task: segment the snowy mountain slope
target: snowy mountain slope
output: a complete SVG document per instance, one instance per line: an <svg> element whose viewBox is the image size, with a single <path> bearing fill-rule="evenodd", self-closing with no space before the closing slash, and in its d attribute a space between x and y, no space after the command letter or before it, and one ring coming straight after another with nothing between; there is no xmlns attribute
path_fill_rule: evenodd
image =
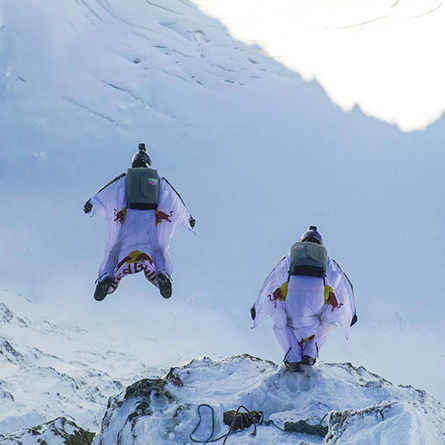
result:
<svg viewBox="0 0 445 445"><path fill-rule="evenodd" d="M177 306L167 319L160 319L152 304L132 303L129 311L126 303L113 309L113 313L120 312L119 318L109 313L106 307L101 311L92 311L90 315L86 315L83 308L69 310L52 305L33 303L20 295L0 290L0 434L11 433L18 430L28 429L61 416L74 420L79 427L91 431L97 431L104 413L108 398L136 380L165 374L170 366L179 366L195 357L210 353L218 357L231 351L230 347L216 347L212 336L205 337L211 326L215 324L214 314L201 311L200 315L208 320L192 332L181 316L187 311L187 307ZM223 329L213 329L216 335L226 337L232 345L237 341L240 352L248 348L247 342L238 340L235 333L225 333ZM174 326L184 332L180 339L173 330L163 332L166 326ZM198 325L192 313L188 322Z"/></svg>
<svg viewBox="0 0 445 445"><path fill-rule="evenodd" d="M112 338L99 344L88 330L78 327L62 327L45 320L32 321L16 316L4 303L0 303L0 396L2 401L0 405L0 435L24 428L29 428L63 415L76 421L80 426L90 430L96 428L102 417L104 408L109 397L120 390L137 376L141 377L160 373L142 362L137 356L119 351L124 348ZM22 306L28 306L28 314L39 309L36 305L22 301ZM1 299L5 299L4 292ZM102 349L108 347L114 349Z"/></svg>
<svg viewBox="0 0 445 445"><path fill-rule="evenodd" d="M203 15L190 1L166 0L162 5L141 0L133 0L124 5L119 2L90 0L74 3L68 8L63 4L53 1L50 8L37 6L25 0L20 11L10 9L13 5L3 4L6 20L4 40L2 46L5 56L3 65L8 74L3 81L10 101L13 97L15 107L19 108L26 102L25 112L31 115L39 108L44 108L46 112L42 117L43 123L55 117L48 107L56 107L74 119L71 123L83 122L82 115L89 118L91 123L100 122L111 130L117 129L120 134L133 131L143 124L149 126L145 130L152 138L159 139L150 129L172 127L178 131L196 121L200 111L192 109L211 92L228 92L235 87L253 83L268 71L259 61L267 61L266 57L256 53L257 60L241 46L232 48L232 40L219 23ZM28 8L44 21L26 33ZM24 54L12 52L16 45L31 47L35 54ZM10 125L24 117L13 113L8 116ZM42 57L41 70L35 71L37 57ZM44 105L36 99L43 93L46 97ZM50 33L64 38L52 42ZM88 45L88 51L82 51L82 45ZM174 100L179 92L182 101ZM46 149L40 156L50 155ZM78 147L83 153L87 148ZM56 134L61 130L53 127Z"/></svg>
<svg viewBox="0 0 445 445"><path fill-rule="evenodd" d="M153 366L173 339L165 338L153 342L144 337L140 338L126 325L125 334L117 324L108 330L99 318L96 326L90 326L90 320L62 323L48 307L34 304L21 297L3 291L1 295L0 318L0 443L6 445L34 445L42 440L51 445L89 445L93 433L97 434L93 444L100 445L143 443L158 444L190 443L189 436L198 422L197 407L204 402L215 409L216 428L215 435L223 435L228 429L221 421L223 412L243 405L250 409L264 411L266 419L271 419L281 428L285 422L304 420L314 425L324 419L329 428L325 441L316 436L284 433L272 426L259 426L257 438L253 438L246 432L229 439L241 444L317 444L379 445L385 443L409 445L422 444L441 445L445 443L445 411L441 404L427 392L404 385L396 386L362 367L356 368L348 363L341 364L320 362L302 374L290 374L282 366L244 354L217 361L208 358L196 359L185 365L172 368ZM211 416L208 408L202 408L203 422L193 437L205 439L211 432ZM186 353L187 343L179 343L175 347ZM226 335L225 341L236 342L235 338ZM50 315L57 323L44 319ZM8 309L8 305L16 310L18 314Z"/></svg>
<svg viewBox="0 0 445 445"><path fill-rule="evenodd" d="M51 315L51 310L44 305L37 305L21 297L2 291L0 315L0 443L6 445L18 444L33 445L39 439L55 445L68 435L84 438L87 445L92 438L86 431L97 434L94 444L113 445L118 434L123 445L145 443L160 444L189 443L189 435L199 421L196 411L199 404L206 403L214 407L216 416L216 435L224 434L228 429L221 422L222 412L242 405L254 410L261 410L280 427L287 421L305 420L316 425L326 414L329 430L325 443L378 445L395 437L394 444L445 444L445 412L441 404L425 391L402 385L397 387L375 374L348 364L320 363L301 374L292 374L270 361L258 359L246 354L217 361L206 358L193 360L187 365L173 367L167 374L168 366L151 366L162 357L162 351L168 347L173 338L164 338L154 342L138 336L127 325L125 334L118 325L108 328L98 319L98 326L91 325L89 320L71 319L71 324L62 323L52 314L55 323L42 317ZM237 435L236 443L298 444L323 443L317 436L284 433L270 426L261 426L255 439L244 433ZM206 438L210 433L211 415L203 409L203 423L193 437ZM175 346L185 352L189 345L183 340ZM235 338L226 334L225 341L236 342ZM13 306L17 314L7 308Z"/></svg>
<svg viewBox="0 0 445 445"><path fill-rule="evenodd" d="M145 379L134 384L118 395L110 399L100 432L92 444L103 445L115 443L136 444L148 443L159 444L193 443L189 436L198 423L197 408L200 404L209 404L214 408L216 424L215 433L216 438L229 430L221 421L223 412L242 405L252 410L263 411L266 419L271 419L282 428L285 421L305 420L315 426L327 415L328 433L324 441L320 437L303 434L284 433L270 426L259 426L256 438L252 438L248 432L241 433L231 440L238 444L302 444L318 443L351 445L355 444L380 445L385 443L409 445L424 444L439 445L445 443L445 410L430 394L408 387L396 387L380 377L367 371L363 367L355 368L350 364L332 364L320 363L301 374L284 372L284 367L246 355L227 358L219 363L207 358L196 360L180 368L173 368L164 379ZM203 440L210 436L211 420L209 408L202 408L203 421L193 438Z"/></svg>

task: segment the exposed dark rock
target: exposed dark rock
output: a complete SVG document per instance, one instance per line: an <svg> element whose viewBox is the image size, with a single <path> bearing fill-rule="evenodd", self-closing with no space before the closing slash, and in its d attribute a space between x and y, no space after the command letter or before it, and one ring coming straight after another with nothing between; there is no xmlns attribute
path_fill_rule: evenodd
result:
<svg viewBox="0 0 445 445"><path fill-rule="evenodd" d="M0 337L0 356L3 355L6 359L6 360L10 362L18 365L22 364L25 360L25 359L22 354L21 354L12 346L10 342L5 339Z"/></svg>
<svg viewBox="0 0 445 445"><path fill-rule="evenodd" d="M164 391L166 384L170 382L165 379L145 379L137 382L127 388L125 394L125 399L136 398L140 397L149 398L153 392L155 397L159 397L164 396L171 400L174 399L173 398L168 391Z"/></svg>
<svg viewBox="0 0 445 445"><path fill-rule="evenodd" d="M169 373L166 375L165 380L169 382L171 382L177 386L183 386L183 383L181 379L175 373L175 369L177 369L178 368L171 367Z"/></svg>
<svg viewBox="0 0 445 445"><path fill-rule="evenodd" d="M133 432L138 420L144 417L153 415L154 412L168 409L173 403L177 402L175 397L167 386L171 385L178 387L183 386L181 379L174 375L174 368L172 368L165 378L153 379L143 379L133 384L120 394L109 399L106 412L102 422L101 431L99 435L99 444L103 444L104 432L111 428L115 430L112 440L119 444L122 440L123 431L129 428ZM121 412L121 407L124 407L125 415L123 416Z"/></svg>
<svg viewBox="0 0 445 445"><path fill-rule="evenodd" d="M56 441L62 445L90 445L94 438L95 434L77 426L74 422L63 417L60 417L53 420L37 426L11 434L0 436L0 444L4 443L10 445L14 444L19 445L25 443L31 439L33 443L37 442L40 445L47 445L48 442L53 443L55 438L60 440ZM33 439L28 438L31 435Z"/></svg>
<svg viewBox="0 0 445 445"><path fill-rule="evenodd" d="M395 406L398 402L385 402L360 410L348 410L331 412L328 421L329 427L329 431L326 437L326 443L333 445L339 440L350 425L356 419L363 418L367 416L371 416L375 417L379 420L384 420L391 408Z"/></svg>
<svg viewBox="0 0 445 445"><path fill-rule="evenodd" d="M8 308L4 303L0 302L0 323L14 323L18 324L23 327L27 326L27 324L23 318L18 317L12 312L11 312Z"/></svg>

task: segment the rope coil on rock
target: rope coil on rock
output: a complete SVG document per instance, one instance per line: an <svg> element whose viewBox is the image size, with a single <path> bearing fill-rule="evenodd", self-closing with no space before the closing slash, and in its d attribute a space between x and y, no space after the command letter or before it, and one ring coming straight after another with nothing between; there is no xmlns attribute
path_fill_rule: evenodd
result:
<svg viewBox="0 0 445 445"><path fill-rule="evenodd" d="M235 434L243 431L252 424L254 425L254 430L250 435L255 436L257 432L257 425L273 426L281 431L289 433L300 433L314 435L321 437L325 437L327 435L329 428L321 424L328 414L322 418L319 424L315 425L311 425L304 420L300 420L296 422L284 422L284 429L276 425L273 420L265 420L264 415L262 411L250 411L244 406L239 406L237 410L228 411L224 413L224 421L227 425L227 420L231 418L229 431L225 434L217 438L213 438L215 427L215 415L214 410L209 404L200 404L197 409L199 419L198 423L190 435L190 439L194 442L203 444L216 442L224 438L223 445L225 445L230 434ZM212 415L212 431L209 437L205 440L194 439L193 435L199 427L202 421L201 410L204 406L210 408ZM244 409L247 413L239 413L240 409Z"/></svg>
<svg viewBox="0 0 445 445"><path fill-rule="evenodd" d="M327 426L323 426L321 423L316 425L311 425L304 420L300 420L296 422L284 422L284 429L276 425L273 420L267 420L269 421L264 421L264 425L271 425L283 432L296 433L301 433L320 436L321 437L325 437L327 434L329 429Z"/></svg>

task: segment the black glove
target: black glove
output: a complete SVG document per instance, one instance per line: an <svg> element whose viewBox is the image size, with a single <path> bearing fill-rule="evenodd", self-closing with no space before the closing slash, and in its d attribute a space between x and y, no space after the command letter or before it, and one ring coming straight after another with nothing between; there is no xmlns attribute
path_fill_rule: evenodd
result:
<svg viewBox="0 0 445 445"><path fill-rule="evenodd" d="M89 199L85 204L84 207L84 211L86 214L90 213L93 207L93 206L90 201Z"/></svg>
<svg viewBox="0 0 445 445"><path fill-rule="evenodd" d="M190 217L190 224L191 228L194 228L196 223L196 220L192 217Z"/></svg>
<svg viewBox="0 0 445 445"><path fill-rule="evenodd" d="M253 306L250 310L250 312L252 320L255 320L256 314L255 306Z"/></svg>
<svg viewBox="0 0 445 445"><path fill-rule="evenodd" d="M357 323L358 319L357 315L355 313L351 322L350 327L351 327Z"/></svg>

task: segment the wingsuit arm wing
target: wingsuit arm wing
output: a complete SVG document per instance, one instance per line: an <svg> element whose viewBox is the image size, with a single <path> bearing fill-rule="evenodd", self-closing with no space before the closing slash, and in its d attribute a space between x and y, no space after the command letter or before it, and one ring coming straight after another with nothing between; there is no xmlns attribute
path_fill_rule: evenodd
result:
<svg viewBox="0 0 445 445"><path fill-rule="evenodd" d="M272 317L276 325L280 326L287 323L287 319L283 305L287 292L287 287L288 273L290 261L290 255L285 255L274 268L266 279L261 288L259 294L251 311L251 316L256 315L253 318L253 327L255 327L261 320L264 316L269 315Z"/></svg>
<svg viewBox="0 0 445 445"><path fill-rule="evenodd" d="M181 224L187 227L191 230L195 227L196 221L192 216L187 208L184 201L181 196L168 180L166 178L162 178L161 185L161 195L159 204L158 209L163 212L166 213L171 211L171 207L175 207L176 211L177 224Z"/></svg>
<svg viewBox="0 0 445 445"><path fill-rule="evenodd" d="M335 306L328 306L325 313L327 321L338 322L341 324L347 338L349 334L349 328L354 324L357 319L356 315L355 298L352 283L335 260L329 258L328 263L326 279L326 285L332 287L333 291L335 294Z"/></svg>
<svg viewBox="0 0 445 445"><path fill-rule="evenodd" d="M91 198L85 203L84 211L92 216L97 215L103 216L109 219L111 210L119 211L123 205L122 201L123 201L125 190L124 186L125 174L123 173L112 180L103 187Z"/></svg>
<svg viewBox="0 0 445 445"><path fill-rule="evenodd" d="M109 264L115 262L115 257L116 253L114 247L119 239L122 228L122 220L121 216L125 214L125 192L126 180L124 174L117 177L96 193L89 201L92 207L90 214L104 216L107 220L107 229L106 242L103 260L99 270L99 276L102 276L105 272L110 273Z"/></svg>
<svg viewBox="0 0 445 445"><path fill-rule="evenodd" d="M339 285L343 278L343 274L341 269L338 265L333 259L329 258L328 259L328 265L326 273L325 284L331 286L334 290L335 291L339 286Z"/></svg>

